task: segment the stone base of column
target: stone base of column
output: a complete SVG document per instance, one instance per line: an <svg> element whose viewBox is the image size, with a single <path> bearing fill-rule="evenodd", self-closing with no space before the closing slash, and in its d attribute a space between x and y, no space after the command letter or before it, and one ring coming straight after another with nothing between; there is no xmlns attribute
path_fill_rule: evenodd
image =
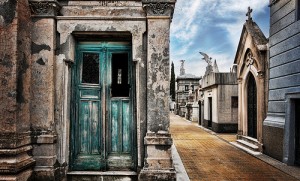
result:
<svg viewBox="0 0 300 181"><path fill-rule="evenodd" d="M57 135L53 132L40 131L36 131L32 133L33 141L33 158L35 159L36 163L35 167L34 168L33 176L34 180L40 180L47 181L56 180L60 180L60 166L58 162L57 163L56 147Z"/></svg>
<svg viewBox="0 0 300 181"><path fill-rule="evenodd" d="M29 170L25 170L17 174L9 175L0 175L0 181L26 181L30 180L32 173L32 169L27 169Z"/></svg>
<svg viewBox="0 0 300 181"><path fill-rule="evenodd" d="M144 143L146 147L146 152L145 165L143 169L141 171L139 175L139 180L146 181L153 181L157 180L164 181L169 181L176 180L176 173L173 164L173 162L171 154L171 147L173 143L172 139L170 134L166 133L147 133L146 137L144 139Z"/></svg>
<svg viewBox="0 0 300 181"><path fill-rule="evenodd" d="M29 145L30 141L30 133L28 132L26 133L4 133L0 134L0 142L1 140L0 146L3 148L0 148L0 181L24 181L28 180L31 176L32 172L32 168L35 162L31 155L32 150L32 146Z"/></svg>

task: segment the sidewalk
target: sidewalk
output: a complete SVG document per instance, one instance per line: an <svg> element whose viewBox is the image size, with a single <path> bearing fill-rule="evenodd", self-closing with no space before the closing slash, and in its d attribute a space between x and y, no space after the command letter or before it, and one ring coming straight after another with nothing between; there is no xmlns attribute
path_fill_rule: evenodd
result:
<svg viewBox="0 0 300 181"><path fill-rule="evenodd" d="M272 166L242 151L228 143L234 139L234 135L215 134L211 134L194 124L187 121L180 117L170 113L171 123L170 128L174 143L183 163L187 173L191 181L206 180L214 181L225 180L259 180L263 181L268 180L275 180L292 181L297 179L288 175Z"/></svg>

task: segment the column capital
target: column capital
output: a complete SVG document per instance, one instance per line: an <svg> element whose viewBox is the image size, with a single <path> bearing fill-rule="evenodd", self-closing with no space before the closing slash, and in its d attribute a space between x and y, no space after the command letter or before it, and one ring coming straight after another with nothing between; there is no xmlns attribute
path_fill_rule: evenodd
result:
<svg viewBox="0 0 300 181"><path fill-rule="evenodd" d="M29 2L30 7L31 11L31 14L35 16L46 17L54 17L58 15L61 8L61 5L55 0L50 0L46 1L40 0L32 0L30 1Z"/></svg>
<svg viewBox="0 0 300 181"><path fill-rule="evenodd" d="M174 11L176 0L142 0L144 10L146 11L148 17L149 16L167 16L172 18L170 19L172 19Z"/></svg>

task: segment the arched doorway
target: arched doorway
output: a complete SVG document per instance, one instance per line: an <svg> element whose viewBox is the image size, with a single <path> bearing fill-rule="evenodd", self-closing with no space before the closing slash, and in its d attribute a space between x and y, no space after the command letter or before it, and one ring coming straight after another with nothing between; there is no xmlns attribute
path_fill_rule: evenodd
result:
<svg viewBox="0 0 300 181"><path fill-rule="evenodd" d="M256 85L255 80L252 74L249 75L247 90L247 114L248 132L248 136L255 138L257 138L257 89Z"/></svg>
<svg viewBox="0 0 300 181"><path fill-rule="evenodd" d="M198 120L198 124L200 127L201 123L201 102L199 99L198 103L199 109Z"/></svg>

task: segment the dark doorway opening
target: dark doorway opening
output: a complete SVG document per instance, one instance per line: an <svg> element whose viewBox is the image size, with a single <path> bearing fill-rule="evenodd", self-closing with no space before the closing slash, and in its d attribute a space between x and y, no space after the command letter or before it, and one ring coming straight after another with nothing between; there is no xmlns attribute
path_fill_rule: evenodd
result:
<svg viewBox="0 0 300 181"><path fill-rule="evenodd" d="M300 99L296 99L295 102L295 164L299 166L300 164Z"/></svg>
<svg viewBox="0 0 300 181"><path fill-rule="evenodd" d="M198 125L201 125L201 101L198 101L199 112L198 116L199 114L198 121Z"/></svg>
<svg viewBox="0 0 300 181"><path fill-rule="evenodd" d="M249 75L247 91L248 91L247 100L248 101L247 110L248 130L248 136L255 138L257 138L257 90L255 80L252 74Z"/></svg>
<svg viewBox="0 0 300 181"><path fill-rule="evenodd" d="M112 56L112 85L111 89L112 93L112 97L129 97L129 89L130 87L128 83L128 54L126 53L113 53Z"/></svg>
<svg viewBox="0 0 300 181"><path fill-rule="evenodd" d="M209 117L208 124L208 128L211 128L212 126L212 97L210 97L208 98L209 102Z"/></svg>

